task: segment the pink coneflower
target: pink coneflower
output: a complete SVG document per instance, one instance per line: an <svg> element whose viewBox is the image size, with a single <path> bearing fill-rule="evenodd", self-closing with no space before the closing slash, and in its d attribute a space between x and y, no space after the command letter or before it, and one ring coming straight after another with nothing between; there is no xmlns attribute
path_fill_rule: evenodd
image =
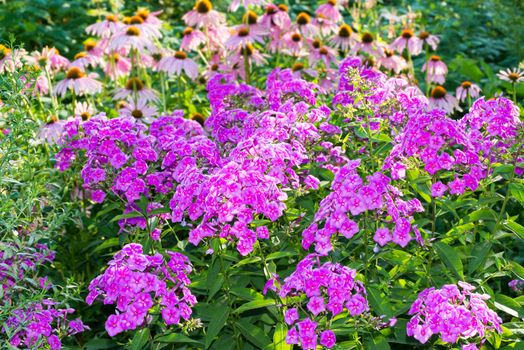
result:
<svg viewBox="0 0 524 350"><path fill-rule="evenodd" d="M317 14L316 18L314 20L315 25L317 26L318 30L322 36L326 36L331 35L331 34L336 32L338 27L336 23L330 19L321 14Z"/></svg>
<svg viewBox="0 0 524 350"><path fill-rule="evenodd" d="M145 23L153 25L157 27L161 26L163 22L157 16L162 13L161 9L160 11L151 12L147 9L143 8L142 9L138 9L135 14L137 16L141 17L144 21Z"/></svg>
<svg viewBox="0 0 524 350"><path fill-rule="evenodd" d="M293 65L291 69L293 77L296 79L300 79L304 78L302 76L303 74L307 75L311 77L317 77L319 73L315 70L310 68L308 68L302 63L298 62Z"/></svg>
<svg viewBox="0 0 524 350"><path fill-rule="evenodd" d="M154 25L150 23L146 23L141 16L136 15L131 17L127 18L125 22L126 24L122 30L125 30L130 27L134 27L143 33L147 38L152 39L157 39L161 37L161 33L158 26Z"/></svg>
<svg viewBox="0 0 524 350"><path fill-rule="evenodd" d="M104 67L104 73L112 79L116 79L116 78L128 75L131 70L131 63L129 59L124 56L122 56L117 53L111 53L108 57L108 59Z"/></svg>
<svg viewBox="0 0 524 350"><path fill-rule="evenodd" d="M12 50L4 45L0 44L0 73L7 71L13 71L17 68L21 68L23 64L21 59L26 56L27 52L23 49L16 49Z"/></svg>
<svg viewBox="0 0 524 350"><path fill-rule="evenodd" d="M197 50L200 45L206 43L206 37L204 33L197 29L190 27L184 28L182 41L180 46L181 50L190 51Z"/></svg>
<svg viewBox="0 0 524 350"><path fill-rule="evenodd" d="M295 26L294 24L294 29L298 30L301 34L307 37L311 37L315 36L318 32L318 28L316 26L312 21L310 16L306 13L302 12L297 15L296 22Z"/></svg>
<svg viewBox="0 0 524 350"><path fill-rule="evenodd" d="M274 27L287 31L291 26L291 20L288 13L288 9L286 5L281 5L277 6L273 4L268 4L265 13L261 17L259 23L263 26L268 29L273 29Z"/></svg>
<svg viewBox="0 0 524 350"><path fill-rule="evenodd" d="M207 27L212 26L216 27L220 26L225 23L225 16L222 14L214 10L210 1L208 0L198 0L192 10L185 14L182 18L185 22L187 26L196 27Z"/></svg>
<svg viewBox="0 0 524 350"><path fill-rule="evenodd" d="M422 72L427 72L427 82L434 82L438 84L443 84L445 81L445 76L448 72L448 69L445 63L441 60L440 56L434 55L430 57L429 61L424 64L422 68Z"/></svg>
<svg viewBox="0 0 524 350"><path fill-rule="evenodd" d="M238 64L242 72L244 68L244 56L247 55L249 62L254 62L258 65L261 65L267 63L265 59L267 56L262 54L257 50L250 44L247 44L245 47L239 48L235 54L231 56L231 62L234 64ZM243 75L242 77L244 80L245 78Z"/></svg>
<svg viewBox="0 0 524 350"><path fill-rule="evenodd" d="M83 51L76 54L75 55L73 60L70 64L71 66L75 66L80 67L85 70L88 66L96 67L97 65L98 59L85 51Z"/></svg>
<svg viewBox="0 0 524 350"><path fill-rule="evenodd" d="M301 34L295 32L291 32L285 34L282 39L281 43L283 47L283 52L293 56L301 56L305 54L304 50L304 39Z"/></svg>
<svg viewBox="0 0 524 350"><path fill-rule="evenodd" d="M384 57L384 47L374 39L374 37L370 32L365 32L361 34L360 41L354 44L353 50L354 54L358 54L360 52L365 52L377 58Z"/></svg>
<svg viewBox="0 0 524 350"><path fill-rule="evenodd" d="M94 72L88 75L79 67L71 66L66 73L66 78L63 80L57 83L54 89L55 94L64 97L68 89L69 90L73 90L76 95L80 96L82 95L99 93L102 89L102 84L98 81L93 78L98 77Z"/></svg>
<svg viewBox="0 0 524 350"><path fill-rule="evenodd" d="M244 47L248 44L253 44L254 42L258 42L263 43L263 39L260 35L256 30L252 30L249 26L244 25L238 27L234 35L230 36L228 40L225 42L225 46L230 49L235 49L239 47Z"/></svg>
<svg viewBox="0 0 524 350"><path fill-rule="evenodd" d="M512 68L514 69L501 70L498 74L497 72L497 77L502 80L505 81L515 84L516 83L523 82L524 80L524 72L519 68Z"/></svg>
<svg viewBox="0 0 524 350"><path fill-rule="evenodd" d="M480 90L481 90L479 86L473 83L468 81L465 81L461 83L461 85L457 88L456 93L457 99L461 102L465 100L469 97L473 98L477 98L480 94Z"/></svg>
<svg viewBox="0 0 524 350"><path fill-rule="evenodd" d="M40 127L38 132L36 136L40 142L45 142L49 144L55 144L61 137L63 129L64 122L58 119L57 117L53 115L50 118L48 122Z"/></svg>
<svg viewBox="0 0 524 350"><path fill-rule="evenodd" d="M186 53L182 51L178 51L171 55L162 58L158 65L158 69L165 72L170 75L176 74L174 75L180 76L184 72L189 78L194 79L198 77L198 66L192 59L188 58Z"/></svg>
<svg viewBox="0 0 524 350"><path fill-rule="evenodd" d="M455 97L447 93L446 89L439 85L433 88L430 95L429 99L430 107L440 109L444 111L449 114L453 113L454 109L455 110L461 111L458 101Z"/></svg>
<svg viewBox="0 0 524 350"><path fill-rule="evenodd" d="M378 65L381 66L385 67L386 69L391 70L398 74L404 69L407 67L407 62L400 56L394 54L394 51L385 48L384 52L384 56L379 58L378 61Z"/></svg>
<svg viewBox="0 0 524 350"><path fill-rule="evenodd" d="M230 11L234 12L241 6L245 7L244 8L244 9L248 9L250 5L256 6L263 5L267 2L264 0L232 0L230 5L229 7Z"/></svg>
<svg viewBox="0 0 524 350"><path fill-rule="evenodd" d="M80 102L76 104L74 114L79 117L83 120L85 121L89 119L93 115L94 111L94 109L86 102Z"/></svg>
<svg viewBox="0 0 524 350"><path fill-rule="evenodd" d="M37 51L32 52L31 56L29 58L30 62L43 68L49 68L53 70L59 70L68 66L70 61L65 57L61 56L56 48L50 48L46 46L42 50L41 52Z"/></svg>
<svg viewBox="0 0 524 350"><path fill-rule="evenodd" d="M154 90L147 88L144 84L142 80L136 77L132 77L128 79L124 88L117 89L115 94L113 98L115 100L119 100L127 98L129 96L133 96L136 94L138 98L143 99L147 102L153 101L157 101L158 98Z"/></svg>
<svg viewBox="0 0 524 350"><path fill-rule="evenodd" d="M323 62L326 67L330 67L331 63L336 63L336 58L337 52L333 49L327 46L322 45L317 49L311 49L309 57L309 64L312 66L316 66L319 62Z"/></svg>
<svg viewBox="0 0 524 350"><path fill-rule="evenodd" d="M406 48L410 54L415 55L419 54L421 46L419 38L415 36L413 30L409 29L404 29L401 33L400 37L394 40L391 47L401 54Z"/></svg>
<svg viewBox="0 0 524 350"><path fill-rule="evenodd" d="M425 44L426 44L434 50L436 50L440 41L440 40L437 36L433 35L428 32L424 31L423 31L419 33L418 37L420 40L420 44L421 46L419 50L422 51L424 43Z"/></svg>
<svg viewBox="0 0 524 350"><path fill-rule="evenodd" d="M350 26L346 24L342 24L339 28L337 33L329 39L335 47L339 48L344 51L348 51L350 48L356 41L354 37L353 31Z"/></svg>
<svg viewBox="0 0 524 350"><path fill-rule="evenodd" d="M128 27L120 31L112 37L109 43L109 48L117 51L122 50L128 53L130 49L135 49L142 53L147 50L151 51L155 51L155 46L151 40L145 35L135 26L128 26Z"/></svg>
<svg viewBox="0 0 524 350"><path fill-rule="evenodd" d="M140 97L137 101L129 100L124 107L119 110L120 116L125 117L134 118L138 122L149 124L154 121L157 113L157 109L152 106L148 106L148 101Z"/></svg>
<svg viewBox="0 0 524 350"><path fill-rule="evenodd" d="M231 34L228 27L222 25L217 27L209 27L207 39L209 40L209 44L211 51L223 51L225 43Z"/></svg>
<svg viewBox="0 0 524 350"><path fill-rule="evenodd" d="M325 18L329 19L333 22L338 23L342 21L342 16L337 5L336 0L328 0L327 2L319 6L315 12L317 15L321 15Z"/></svg>
<svg viewBox="0 0 524 350"><path fill-rule="evenodd" d="M220 55L216 54L212 56L212 57L208 62L208 66L206 70L203 72L202 76L208 80L212 78L214 76L219 73L220 63L221 65L221 59Z"/></svg>
<svg viewBox="0 0 524 350"><path fill-rule="evenodd" d="M98 36L104 38L108 38L114 34L120 31L123 25L118 19L115 15L107 15L104 20L93 24L86 27L86 32L89 34Z"/></svg>
<svg viewBox="0 0 524 350"><path fill-rule="evenodd" d="M37 96L38 94L42 95L46 95L49 90L49 86L47 78L44 74L40 74L35 78L30 77L29 81L24 74L20 76L20 81L26 86L21 91L23 94L27 91L31 91L33 96ZM40 68L37 66L33 66L28 68L36 71L40 71Z"/></svg>

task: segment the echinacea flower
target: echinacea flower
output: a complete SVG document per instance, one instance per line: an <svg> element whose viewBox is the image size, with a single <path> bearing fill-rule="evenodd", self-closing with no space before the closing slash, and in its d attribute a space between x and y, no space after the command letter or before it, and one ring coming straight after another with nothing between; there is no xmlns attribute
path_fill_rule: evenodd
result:
<svg viewBox="0 0 524 350"><path fill-rule="evenodd" d="M402 54L405 49L412 55L418 55L421 49L420 40L416 35L415 37L413 30L407 28L407 29L402 30L400 37L399 37L392 42L391 47L401 54Z"/></svg>
<svg viewBox="0 0 524 350"><path fill-rule="evenodd" d="M68 90L72 90L76 95L80 96L82 95L99 93L102 89L102 84L94 78L98 76L94 73L87 75L80 67L72 66L67 71L65 79L57 83L54 89L55 94L59 96L64 97L67 91Z"/></svg>
<svg viewBox="0 0 524 350"><path fill-rule="evenodd" d="M350 48L356 41L354 37L353 31L350 26L346 24L342 24L339 28L337 33L329 39L336 47L344 51L348 51Z"/></svg>
<svg viewBox="0 0 524 350"><path fill-rule="evenodd" d="M198 66L192 59L188 58L186 53L182 51L177 51L172 55L166 56L161 59L158 65L158 69L167 73L170 75L176 74L174 75L180 76L184 72L189 78L194 79L198 76Z"/></svg>
<svg viewBox="0 0 524 350"><path fill-rule="evenodd" d="M252 44L255 42L261 42L262 44L263 40L259 33L255 30L251 30L249 26L243 25L238 27L234 35L230 36L225 43L225 46L230 49L235 49L239 47L244 47L248 44Z"/></svg>
<svg viewBox="0 0 524 350"><path fill-rule="evenodd" d="M332 22L337 23L341 21L342 21L342 16L337 5L337 4L336 0L328 0L323 4L318 7L315 12L317 15L321 15L325 18L330 19Z"/></svg>
<svg viewBox="0 0 524 350"><path fill-rule="evenodd" d="M261 16L259 23L268 29L274 30L276 28L280 30L287 31L291 26L291 20L289 16L287 6L283 5L277 6L273 4L268 4L265 11L264 15Z"/></svg>
<svg viewBox="0 0 524 350"><path fill-rule="evenodd" d="M360 52L365 52L377 58L383 57L384 52L383 48L381 44L375 40L373 34L367 32L361 33L360 41L357 41L353 48L353 52L356 54Z"/></svg>
<svg viewBox="0 0 524 350"><path fill-rule="evenodd" d="M149 124L153 122L157 113L157 109L153 106L149 106L147 100L143 98L139 98L136 102L132 99L129 99L125 107L119 110L120 116L133 118L137 121L142 123Z"/></svg>
<svg viewBox="0 0 524 350"><path fill-rule="evenodd" d="M434 55L430 57L429 61L425 63L422 67L422 72L427 72L427 79L428 83L433 82L439 84L443 84L445 81L445 76L448 72L448 69L445 63L441 60L440 56Z"/></svg>
<svg viewBox="0 0 524 350"><path fill-rule="evenodd" d="M115 79L119 77L126 76L131 70L131 63L129 59L124 56L122 56L117 53L113 53L109 55L109 56L104 68L104 73L111 78Z"/></svg>
<svg viewBox="0 0 524 350"><path fill-rule="evenodd" d="M422 51L424 43L425 44L426 44L434 50L436 50L440 40L437 36L433 35L426 31L423 31L419 33L418 37L420 40L420 51Z"/></svg>
<svg viewBox="0 0 524 350"><path fill-rule="evenodd" d="M300 33L296 32L291 32L284 35L282 39L283 48L283 52L284 52L290 55L299 57L304 54L304 38Z"/></svg>
<svg viewBox="0 0 524 350"><path fill-rule="evenodd" d="M135 15L141 17L144 21L145 23L153 25L159 27L162 25L162 20L158 19L158 15L162 13L161 9L160 11L151 12L147 9L145 8L141 8L136 11Z"/></svg>
<svg viewBox="0 0 524 350"><path fill-rule="evenodd" d="M86 32L89 34L98 36L104 38L108 38L112 35L120 31L123 25L118 19L115 15L107 15L105 19L101 21L97 22L86 27Z"/></svg>
<svg viewBox="0 0 524 350"><path fill-rule="evenodd" d="M42 142L45 142L49 144L55 144L60 138L62 134L63 128L64 123L55 116L53 114L50 118L48 122L40 127L37 135L37 139Z"/></svg>
<svg viewBox="0 0 524 350"><path fill-rule="evenodd" d="M143 33L147 38L152 39L156 39L162 37L158 26L150 23L146 23L141 16L136 15L128 18L127 25L122 29L125 30L131 27L136 28Z"/></svg>
<svg viewBox="0 0 524 350"><path fill-rule="evenodd" d="M220 26L225 23L225 19L224 15L214 10L212 4L209 0L198 0L195 4L194 8L183 16L182 18L188 26L195 27L207 27L212 26L216 27Z"/></svg>
<svg viewBox="0 0 524 350"><path fill-rule="evenodd" d="M43 68L50 68L53 70L58 70L66 67L69 65L69 61L66 57L61 56L56 48L50 48L47 46L40 51L34 51L28 58L30 62Z"/></svg>
<svg viewBox="0 0 524 350"><path fill-rule="evenodd" d="M318 29L315 25L311 20L311 18L307 13L303 12L302 12L297 15L295 27L295 29L299 31L302 35L307 36L313 36L317 34L318 30Z"/></svg>
<svg viewBox="0 0 524 350"><path fill-rule="evenodd" d="M128 79L124 88L117 89L117 90L113 98L115 100L120 100L125 98L129 96L137 95L141 99L145 100L147 102L159 100L154 90L150 89L146 87L141 79L136 77L132 77Z"/></svg>
<svg viewBox="0 0 524 350"><path fill-rule="evenodd" d="M302 74L305 74L310 76L311 77L318 77L318 72L314 69L308 68L307 69L303 63L297 62L292 66L291 70L294 78L297 79L302 79Z"/></svg>
<svg viewBox="0 0 524 350"><path fill-rule="evenodd" d="M0 73L7 71L13 71L17 68L20 68L22 65L22 58L26 56L26 51L23 49L11 49L1 44L0 45Z"/></svg>
<svg viewBox="0 0 524 350"><path fill-rule="evenodd" d="M516 83L523 82L524 80L524 71L519 68L511 68L513 69L501 70L498 74L497 72L497 77L502 80L505 81L515 84Z"/></svg>
<svg viewBox="0 0 524 350"><path fill-rule="evenodd" d="M309 59L309 65L314 66L320 62L323 62L326 67L329 67L332 63L336 63L336 56L337 54L335 50L327 46L322 46L318 49L314 49L310 52Z"/></svg>
<svg viewBox="0 0 524 350"><path fill-rule="evenodd" d="M206 43L206 37L204 33L197 29L190 27L184 28L182 41L180 46L181 50L190 51L197 50L200 45Z"/></svg>
<svg viewBox="0 0 524 350"><path fill-rule="evenodd" d="M135 26L128 26L128 27L118 32L117 34L113 35L109 43L109 48L118 51L123 50L128 53L132 48L142 53L147 50L154 51L155 47L153 43L140 29Z"/></svg>
<svg viewBox="0 0 524 350"><path fill-rule="evenodd" d="M461 83L461 85L457 88L456 93L456 95L457 99L461 102L465 100L468 96L472 98L477 98L480 94L480 87L477 85L473 83L468 81L465 81Z"/></svg>
<svg viewBox="0 0 524 350"><path fill-rule="evenodd" d="M429 100L431 107L443 110L450 115L455 110L461 111L461 108L459 107L458 100L453 96L447 93L446 89L438 84L432 89Z"/></svg>
<svg viewBox="0 0 524 350"><path fill-rule="evenodd" d="M79 68L85 69L89 66L96 67L97 59L97 58L90 55L87 52L83 51L76 54L75 55L73 61L69 64L72 66L81 67Z"/></svg>
<svg viewBox="0 0 524 350"><path fill-rule="evenodd" d="M384 56L379 58L377 62L379 66L385 67L386 69L391 70L397 74L401 71L407 67L407 63L400 55L395 55L394 51L385 48L384 52Z"/></svg>
<svg viewBox="0 0 524 350"><path fill-rule="evenodd" d="M80 102L76 104L75 111L74 110L75 116L81 117L83 121L90 119L90 118L94 112L94 110L92 106L91 106L86 102Z"/></svg>
<svg viewBox="0 0 524 350"><path fill-rule="evenodd" d="M336 32L338 27L336 22L335 22L321 14L317 14L314 20L314 22L319 31L321 36L326 36L330 35L335 32Z"/></svg>

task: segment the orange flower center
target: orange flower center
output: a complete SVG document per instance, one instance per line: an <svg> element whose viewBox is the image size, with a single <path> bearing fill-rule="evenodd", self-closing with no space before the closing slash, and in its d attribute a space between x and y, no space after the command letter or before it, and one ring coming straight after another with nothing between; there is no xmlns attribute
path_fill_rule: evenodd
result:
<svg viewBox="0 0 524 350"><path fill-rule="evenodd" d="M296 20L297 24L301 25L305 25L309 24L311 20L309 15L307 13L303 12L299 13Z"/></svg>
<svg viewBox="0 0 524 350"><path fill-rule="evenodd" d="M187 58L187 54L185 52L181 51L176 51L174 55L176 59L178 59L183 60Z"/></svg>
<svg viewBox="0 0 524 350"><path fill-rule="evenodd" d="M80 52L75 55L74 58L76 60L80 58L83 58L87 56L87 52L83 51L84 52Z"/></svg>
<svg viewBox="0 0 524 350"><path fill-rule="evenodd" d="M146 9L139 9L136 13L136 15L140 17L145 21L148 17L150 12Z"/></svg>
<svg viewBox="0 0 524 350"><path fill-rule="evenodd" d="M208 0L200 0L196 2L195 7L195 8L197 12L202 14L206 14L212 10L212 5L210 1Z"/></svg>
<svg viewBox="0 0 524 350"><path fill-rule="evenodd" d="M508 78L513 82L519 81L518 80L520 77L521 76L517 73L516 73L513 72L508 74Z"/></svg>
<svg viewBox="0 0 524 350"><path fill-rule="evenodd" d="M430 33L425 31L424 31L420 33L419 33L418 37L423 40L427 39L429 37Z"/></svg>
<svg viewBox="0 0 524 350"><path fill-rule="evenodd" d="M247 27L243 27L238 30L238 36L241 37L245 37L249 35L249 28Z"/></svg>
<svg viewBox="0 0 524 350"><path fill-rule="evenodd" d="M300 42L302 38L300 34L296 33L294 33L291 37L292 41L296 42Z"/></svg>
<svg viewBox="0 0 524 350"><path fill-rule="evenodd" d="M243 16L243 22L248 24L251 25L252 25L257 23L258 17L256 13L250 10Z"/></svg>
<svg viewBox="0 0 524 350"><path fill-rule="evenodd" d="M430 58L431 61L436 62L441 61L441 60L440 56L436 55L432 55Z"/></svg>
<svg viewBox="0 0 524 350"><path fill-rule="evenodd" d="M139 91L143 89L144 88L144 84L143 83L139 78L133 77L126 82L126 86L125 86L127 90Z"/></svg>
<svg viewBox="0 0 524 350"><path fill-rule="evenodd" d="M338 36L344 38L349 38L352 32L352 30L350 26L346 24L344 24L340 26L338 32Z"/></svg>
<svg viewBox="0 0 524 350"><path fill-rule="evenodd" d="M89 51L95 48L97 43L95 40L91 39L86 39L88 40L84 41L84 47L85 51Z"/></svg>
<svg viewBox="0 0 524 350"><path fill-rule="evenodd" d="M281 11L286 12L290 11L289 10L288 6L284 4L280 4L279 6L278 4L278 9Z"/></svg>
<svg viewBox="0 0 524 350"><path fill-rule="evenodd" d="M134 24L142 24L144 23L144 19L142 17L138 16L132 16L129 21L129 24L133 25Z"/></svg>
<svg viewBox="0 0 524 350"><path fill-rule="evenodd" d="M86 121L87 120L90 118L90 113L88 112L84 112L80 115L82 119L82 120Z"/></svg>
<svg viewBox="0 0 524 350"><path fill-rule="evenodd" d="M271 4L266 7L266 12L265 10L266 15L272 15L276 13L277 13L278 9L279 8L274 5Z"/></svg>
<svg viewBox="0 0 524 350"><path fill-rule="evenodd" d="M300 63L295 63L292 67L292 71L294 72L299 71L303 69L304 69L304 64Z"/></svg>
<svg viewBox="0 0 524 350"><path fill-rule="evenodd" d="M137 27L131 26L127 29L126 34L126 35L131 36L138 36L140 35L140 31Z"/></svg>
<svg viewBox="0 0 524 350"><path fill-rule="evenodd" d="M372 43L374 39L372 34L368 32L362 34L361 39L363 43Z"/></svg>
<svg viewBox="0 0 524 350"><path fill-rule="evenodd" d="M333 6L336 6L336 0L328 0L327 3Z"/></svg>
<svg viewBox="0 0 524 350"><path fill-rule="evenodd" d="M320 47L319 53L322 55L327 55L328 53L328 51L326 47L322 47L321 49Z"/></svg>
<svg viewBox="0 0 524 350"><path fill-rule="evenodd" d="M254 51L254 47L250 44L249 43L244 47L242 49L242 53L248 56L250 56L252 55Z"/></svg>
<svg viewBox="0 0 524 350"><path fill-rule="evenodd" d="M196 112L192 114L191 113L190 119L195 121L202 125L203 125L205 121L205 116L200 113Z"/></svg>
<svg viewBox="0 0 524 350"><path fill-rule="evenodd" d="M85 73L78 67L72 67L67 71L66 76L66 78L69 79L77 79L81 78L85 76Z"/></svg>
<svg viewBox="0 0 524 350"><path fill-rule="evenodd" d="M186 27L183 32L183 35L186 36L192 34L193 30L193 28L191 27Z"/></svg>
<svg viewBox="0 0 524 350"><path fill-rule="evenodd" d="M115 23L118 22L118 18L114 15L107 15L105 19L106 19L106 21Z"/></svg>
<svg viewBox="0 0 524 350"><path fill-rule="evenodd" d="M312 45L315 49L319 49L320 48L322 44L320 40L319 39L315 39L312 43Z"/></svg>
<svg viewBox="0 0 524 350"><path fill-rule="evenodd" d="M142 111L137 109L134 109L131 113L131 114L134 118L139 119L143 117L144 116Z"/></svg>
<svg viewBox="0 0 524 350"><path fill-rule="evenodd" d="M412 38L414 34L413 30L409 29L404 29L403 31L402 29L401 35L404 39L408 39Z"/></svg>
<svg viewBox="0 0 524 350"><path fill-rule="evenodd" d="M445 88L441 86L436 86L432 89L431 93L431 97L437 99L441 99L445 97L447 92Z"/></svg>
<svg viewBox="0 0 524 350"><path fill-rule="evenodd" d="M467 89L471 88L472 84L472 83L468 81L463 81L465 82L462 82L461 86L465 89Z"/></svg>

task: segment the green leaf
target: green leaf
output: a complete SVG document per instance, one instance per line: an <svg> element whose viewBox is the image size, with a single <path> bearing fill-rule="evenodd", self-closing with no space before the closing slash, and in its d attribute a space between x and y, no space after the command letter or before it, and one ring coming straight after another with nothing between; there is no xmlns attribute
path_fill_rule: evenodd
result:
<svg viewBox="0 0 524 350"><path fill-rule="evenodd" d="M260 257L256 256L251 256L253 257L250 257L243 259L236 264L231 267L234 268L239 267L241 266L254 263L259 262L262 260Z"/></svg>
<svg viewBox="0 0 524 350"><path fill-rule="evenodd" d="M144 328L135 333L135 334L131 342L129 349L132 350L141 350L145 348L145 344L149 341L150 333L150 332L149 328Z"/></svg>
<svg viewBox="0 0 524 350"><path fill-rule="evenodd" d="M463 265L460 258L455 249L442 242L438 242L433 245L436 249L437 253L442 261L454 274L458 279L464 280L463 271Z"/></svg>
<svg viewBox="0 0 524 350"><path fill-rule="evenodd" d="M113 222L124 219L133 218L142 217L142 215L140 212L136 211L132 211L132 212L115 216L110 222Z"/></svg>
<svg viewBox="0 0 524 350"><path fill-rule="evenodd" d="M468 274L470 275L478 269L485 261L490 252L491 252L492 244L488 242L482 242L484 243L479 243L475 245L471 252L472 259L468 262Z"/></svg>
<svg viewBox="0 0 524 350"><path fill-rule="evenodd" d="M97 246L91 253L92 254L93 254L105 249L116 246L119 246L119 239L115 237L116 238L112 238L102 241L102 243Z"/></svg>
<svg viewBox="0 0 524 350"><path fill-rule="evenodd" d="M510 271L511 270L515 275L521 279L524 279L524 267L523 267L518 263L514 261L512 261L510 263L511 267Z"/></svg>
<svg viewBox="0 0 524 350"><path fill-rule="evenodd" d="M245 338L259 348L263 348L270 344L271 342L265 332L260 328L248 322L242 322L240 321L236 323L236 327L238 327Z"/></svg>
<svg viewBox="0 0 524 350"><path fill-rule="evenodd" d="M510 183L509 186L509 190L511 191L511 195L516 199L522 204L524 204L524 185L520 183Z"/></svg>
<svg viewBox="0 0 524 350"><path fill-rule="evenodd" d="M497 294L495 298L494 306L498 309L512 316L517 317L524 318L524 314L523 309L518 302L511 298L507 296L501 294Z"/></svg>
<svg viewBox="0 0 524 350"><path fill-rule="evenodd" d="M388 302L386 298L384 298L380 295L380 291L375 287L369 286L367 289L368 295L368 299L371 305L373 310L377 312L380 315L385 315L391 317L393 314L391 307Z"/></svg>
<svg viewBox="0 0 524 350"><path fill-rule="evenodd" d="M190 338L183 334L179 333L171 333L171 334L159 337L154 340L155 342L166 343L185 343L198 344L202 344L198 341Z"/></svg>
<svg viewBox="0 0 524 350"><path fill-rule="evenodd" d="M273 342L274 348L276 350L291 350L291 345L288 345L285 341L288 329L287 330L287 325L283 323L279 323L276 327L273 338Z"/></svg>
<svg viewBox="0 0 524 350"><path fill-rule="evenodd" d="M297 252L285 251L278 251L280 252L275 252L270 254L266 257L266 261L268 261L278 259L285 257L289 257L298 255L298 253Z"/></svg>
<svg viewBox="0 0 524 350"><path fill-rule="evenodd" d="M386 338L383 336L379 335L372 338L368 338L365 340L365 344L364 348L366 349L383 350L389 350L391 349L388 343Z"/></svg>
<svg viewBox="0 0 524 350"><path fill-rule="evenodd" d="M230 310L228 305L222 304L217 305L213 305L213 313L209 324L207 329L207 333L205 339L205 345L204 349L208 349L214 339L219 333L225 325L229 315Z"/></svg>
<svg viewBox="0 0 524 350"><path fill-rule="evenodd" d="M524 227L517 223L513 221L506 221L504 224L505 227L516 234L519 238L524 239Z"/></svg>
<svg viewBox="0 0 524 350"><path fill-rule="evenodd" d="M85 346L87 350L91 350L108 349L113 348L117 345L116 344L113 340L109 339L105 339L101 338L102 339L92 339L87 342Z"/></svg>
<svg viewBox="0 0 524 350"><path fill-rule="evenodd" d="M246 311L265 307L275 305L275 300L271 299L257 299L242 305L233 312L236 313L240 313Z"/></svg>

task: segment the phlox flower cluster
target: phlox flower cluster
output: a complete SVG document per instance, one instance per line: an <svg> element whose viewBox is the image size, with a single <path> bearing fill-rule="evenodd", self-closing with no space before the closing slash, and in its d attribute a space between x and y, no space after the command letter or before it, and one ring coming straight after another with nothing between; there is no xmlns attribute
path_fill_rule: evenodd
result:
<svg viewBox="0 0 524 350"><path fill-rule="evenodd" d="M404 247L413 239L412 232L418 242L424 244L416 226L411 226L412 214L416 212L422 212L423 208L419 200L415 198L406 201L401 198L402 194L400 190L389 184L390 178L379 172L367 177L367 185L358 173L357 168L360 164L360 160L352 160L335 172L335 177L331 185L331 191L320 203L319 209L315 215L313 223L303 232L302 247L308 250L313 243L316 251L321 254L326 254L333 250L332 241L332 236L339 234L349 239L361 230L355 220L367 213L375 220L380 220L385 226L393 225L392 233L388 227L378 228L373 238L381 247L390 241Z"/></svg>
<svg viewBox="0 0 524 350"><path fill-rule="evenodd" d="M131 243L123 247L121 251L115 254L104 273L91 281L86 301L90 305L98 298L103 299L104 304L116 304L116 312L108 317L105 324L106 331L111 336L146 325L152 321L151 311L161 312L162 318L167 325L179 324L181 319L188 320L192 313L191 307L196 304L196 299L186 285L191 283L188 276L192 271L192 267L187 257L180 253L170 251L168 261L160 254L148 255L144 254L141 244Z"/></svg>
<svg viewBox="0 0 524 350"><path fill-rule="evenodd" d="M21 349L46 349L57 350L61 348L61 344L60 337L69 336L80 333L89 328L79 319L72 320L68 320L67 316L76 310L70 308L62 309L57 307L58 303L50 299L46 299L39 302L32 303L22 308L14 310L0 331L5 333L7 329L15 332L9 339L10 345Z"/></svg>
<svg viewBox="0 0 524 350"><path fill-rule="evenodd" d="M413 113L403 129L395 138L393 149L384 161L384 170L390 170L393 179L403 179L406 175L406 171L410 162L420 162L426 172L437 180L441 178L443 172L450 171L455 173L454 179L445 184L440 181L434 181L432 185L432 196L439 197L449 190L449 194L463 194L467 188L473 191L477 189L479 181L485 177L485 169L478 154L472 146L470 139L458 122L445 116L444 112L437 110L421 111Z"/></svg>
<svg viewBox="0 0 524 350"><path fill-rule="evenodd" d="M336 337L333 331L322 326L316 321L325 317L332 319L343 312L347 312L352 317L358 316L369 310L365 288L360 281L355 280L356 271L337 263L328 262L320 264L320 254L310 254L297 264L296 270L280 284L277 277L269 280L265 288L265 293L269 289L274 291L282 298L299 297L291 299L297 301L300 305L295 305L285 311L285 321L290 327L285 340L289 344L300 344L303 349L316 349L318 343L328 348L332 348L336 342ZM305 297L305 308L301 305L304 295Z"/></svg>
<svg viewBox="0 0 524 350"><path fill-rule="evenodd" d="M440 289L430 288L426 289L420 293L408 312L409 315L413 315L407 325L407 335L412 336L422 343L426 343L433 335L438 335L444 343L455 343L459 342L472 343L464 345L463 349L471 350L476 349L477 338L482 343L490 332L502 332L501 324L502 320L496 313L488 308L485 300L489 299L489 295L472 292L476 289L466 282L459 282L458 286L453 284L445 285Z"/></svg>
<svg viewBox="0 0 524 350"><path fill-rule="evenodd" d="M520 113L519 108L508 99L503 97L499 97L487 100L483 97L475 101L469 111L459 122L466 131L474 149L482 158L487 160L492 163L496 162L503 161L502 157L509 152L511 147L519 142L519 133L523 128L523 124L519 117Z"/></svg>
<svg viewBox="0 0 524 350"><path fill-rule="evenodd" d="M522 292L524 289L524 280L520 279L514 279L509 282L508 285L514 292Z"/></svg>

